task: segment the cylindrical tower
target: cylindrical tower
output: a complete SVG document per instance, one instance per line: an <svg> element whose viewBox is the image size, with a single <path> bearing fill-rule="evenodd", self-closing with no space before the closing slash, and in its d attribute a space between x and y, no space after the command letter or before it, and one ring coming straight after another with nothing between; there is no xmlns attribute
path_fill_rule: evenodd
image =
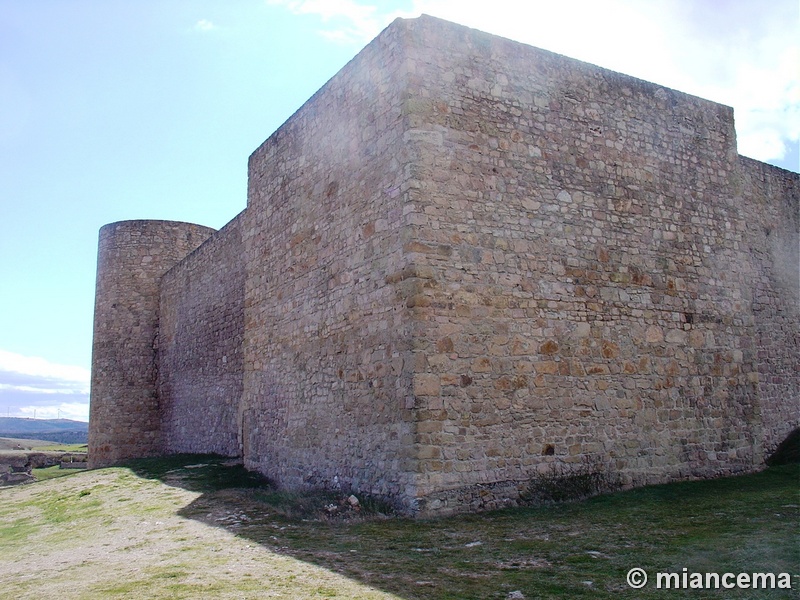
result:
<svg viewBox="0 0 800 600"><path fill-rule="evenodd" d="M156 355L159 313L160 280L164 274L204 242L216 230L202 226L183 222L147 220L135 220L108 224L100 229L95 303L88 456L90 467L106 466L124 459L157 455L161 449Z"/></svg>

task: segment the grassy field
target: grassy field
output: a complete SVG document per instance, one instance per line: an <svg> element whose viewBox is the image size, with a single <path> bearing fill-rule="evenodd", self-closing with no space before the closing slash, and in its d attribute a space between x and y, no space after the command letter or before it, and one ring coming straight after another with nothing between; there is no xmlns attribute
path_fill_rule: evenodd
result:
<svg viewBox="0 0 800 600"><path fill-rule="evenodd" d="M87 444L62 444L44 440L9 438L0 438L0 454L10 452L16 454L20 452L58 452L71 453L77 455L87 453ZM74 470L66 469L62 469L58 466L43 468L36 468L32 469L33 476L39 481L67 476L75 473Z"/></svg>
<svg viewBox="0 0 800 600"><path fill-rule="evenodd" d="M88 445L79 443L73 444L62 444L50 442L32 446L32 450L37 451L54 451L78 453L87 453Z"/></svg>
<svg viewBox="0 0 800 600"><path fill-rule="evenodd" d="M15 438L10 438L0 437L0 450L16 450L20 449L25 450L30 450L36 447L62 446L59 444L55 444L51 441L31 439Z"/></svg>
<svg viewBox="0 0 800 600"><path fill-rule="evenodd" d="M36 479L38 481L43 481L51 479L63 477L75 474L79 470L67 469L63 469L58 465L49 467L32 469L32 474Z"/></svg>
<svg viewBox="0 0 800 600"><path fill-rule="evenodd" d="M44 440L21 438L8 438L0 437L0 450L16 450L49 451L55 451L81 453L86 453L88 447L87 443L65 444Z"/></svg>
<svg viewBox="0 0 800 600"><path fill-rule="evenodd" d="M362 500L361 511L354 511L345 498L331 495L293 495L276 492L257 477L212 456L186 456L133 462L129 467L75 473L65 478L0 490L0 598L387 598L401 599L608 598L800 598L800 466L776 466L755 475L650 487L598 497L583 502L422 521L383 516L386 507ZM658 590L654 581L656 572L681 572L685 568L690 572L791 573L792 590ZM626 575L633 566L646 570L652 582L635 591L626 584Z"/></svg>

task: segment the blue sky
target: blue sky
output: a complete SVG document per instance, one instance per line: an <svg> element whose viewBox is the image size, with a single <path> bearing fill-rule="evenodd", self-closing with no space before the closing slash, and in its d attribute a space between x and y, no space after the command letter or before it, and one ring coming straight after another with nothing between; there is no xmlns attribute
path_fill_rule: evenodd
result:
<svg viewBox="0 0 800 600"><path fill-rule="evenodd" d="M403 1L333 0L0 0L0 343L0 416L87 418L97 232L106 223L128 219L170 219L221 227L246 205L247 156L394 18L431 14L734 106L740 153L797 172L800 125L800 9L796 0L627 0L409 0Z"/></svg>

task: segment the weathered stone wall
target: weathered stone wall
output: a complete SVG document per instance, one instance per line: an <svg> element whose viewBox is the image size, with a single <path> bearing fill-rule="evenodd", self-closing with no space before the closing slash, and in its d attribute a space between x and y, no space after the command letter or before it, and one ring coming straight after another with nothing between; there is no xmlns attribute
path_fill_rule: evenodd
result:
<svg viewBox="0 0 800 600"><path fill-rule="evenodd" d="M413 311L415 348L414 390L419 418L416 440L421 474L418 491L422 510L495 506L516 495L515 484L552 471L555 463L602 470L628 484L728 473L757 468L764 454L758 369L767 368L753 344L757 318L780 310L789 297L776 295L772 285L761 316L750 310L761 265L749 260L747 244L752 211L737 192L739 168L731 108L496 37L423 17L412 26L410 90L417 101L410 117L420 142L417 175L408 204L414 209L413 263L430 277ZM775 353L785 362L774 386L791 393L788 370L797 363L797 351L785 336L776 339ZM797 387L777 419L797 420ZM776 206L786 202L775 184L761 199ZM789 431L788 423L780 423L769 442ZM773 317L769 331L787 320Z"/></svg>
<svg viewBox="0 0 800 600"><path fill-rule="evenodd" d="M759 434L763 436L762 446L767 454L771 453L793 428L800 424L800 322L800 179L796 174L740 156L740 195L736 199L743 206L747 225L747 237L741 249L742 261L750 263L752 272L748 287L755 325L755 337L749 341L755 354L761 426Z"/></svg>
<svg viewBox="0 0 800 600"><path fill-rule="evenodd" d="M242 213L166 274L161 281L158 347L158 391L161 410L164 451L170 453L190 452L211 453L234 456L239 454L239 434L238 415L243 385L244 284L245 280L241 234Z"/></svg>
<svg viewBox="0 0 800 600"><path fill-rule="evenodd" d="M215 230L194 224L165 221L138 220L113 223L100 228L99 242L93 346L89 436L89 463L91 467L105 466L127 458L156 455L162 452L161 417L156 387L157 375L155 347L159 314L159 288L161 276L206 240Z"/></svg>
<svg viewBox="0 0 800 600"><path fill-rule="evenodd" d="M249 158L248 209L184 260L211 232L193 225L134 222L103 228L98 271L90 447L95 466L160 451L241 452L245 463L288 487L347 487L392 498L410 513L427 514L496 507L515 501L535 478L596 470L626 486L758 469L768 453L800 422L798 176L737 156L732 109L662 87L432 18L393 22ZM159 318L157 385L154 343Z"/></svg>
<svg viewBox="0 0 800 600"><path fill-rule="evenodd" d="M394 288L405 286L408 275L402 252L403 198L408 194L404 139L407 105L402 26L385 31L319 91L251 156L244 238L247 277L245 297L245 377L242 422L245 466L257 469L289 487L339 485L395 497L413 496L413 422L407 401L410 391L410 340L404 302Z"/></svg>

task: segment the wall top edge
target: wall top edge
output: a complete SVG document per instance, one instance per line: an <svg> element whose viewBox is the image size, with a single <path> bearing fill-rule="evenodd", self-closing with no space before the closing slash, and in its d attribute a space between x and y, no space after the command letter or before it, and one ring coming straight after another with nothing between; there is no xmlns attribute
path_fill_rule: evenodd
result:
<svg viewBox="0 0 800 600"><path fill-rule="evenodd" d="M465 38L481 39L484 43L491 41L514 48L518 51L529 52L533 55L537 55L555 60L574 67L580 67L606 77L619 80L623 83L641 88L648 88L653 91L662 90L677 98L681 98L691 102L698 102L716 107L720 110L729 113L729 120L733 119L733 110L731 106L688 93L659 83L644 79L553 51L499 35L488 32L422 13L419 17L408 19L398 18L386 28L390 29L404 27L410 30L436 30L453 34L460 34ZM446 51L449 42L442 40L442 51Z"/></svg>
<svg viewBox="0 0 800 600"><path fill-rule="evenodd" d="M740 154L738 157L742 164L750 168L758 168L763 171L769 172L800 181L800 173L774 165Z"/></svg>
<svg viewBox="0 0 800 600"><path fill-rule="evenodd" d="M110 223L103 225L100 229L101 233L115 229L128 229L132 230L139 229L160 229L183 228L196 228L202 230L207 230L210 234L218 231L213 228L199 224L188 222L168 220L148 219L135 219L133 220L123 220Z"/></svg>
<svg viewBox="0 0 800 600"><path fill-rule="evenodd" d="M734 112L732 107L661 84L643 79L552 51L423 13L415 18L398 17L367 44L341 69L336 73L283 123L264 140L250 155L249 162L257 158L271 142L278 138L280 132L302 112L310 107L342 73L355 66L366 52L386 52L388 56L397 50L387 40L396 39L402 53L407 53L413 48L438 48L444 56L453 43L467 44L477 52L484 51L491 47L502 48L516 56L527 56L533 65L540 60L549 61L584 72L588 76L600 76L616 84L629 86L648 94L666 94L672 103L685 105L716 113L721 120L733 126Z"/></svg>

